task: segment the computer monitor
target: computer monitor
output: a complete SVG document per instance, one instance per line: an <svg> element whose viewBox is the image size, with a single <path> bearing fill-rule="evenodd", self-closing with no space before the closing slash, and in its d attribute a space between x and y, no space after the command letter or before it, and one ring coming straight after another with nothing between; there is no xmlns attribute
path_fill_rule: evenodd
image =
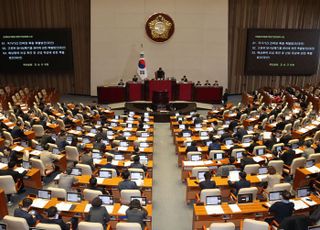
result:
<svg viewBox="0 0 320 230"><path fill-rule="evenodd" d="M188 147L192 145L192 142L186 142L186 146Z"/></svg>
<svg viewBox="0 0 320 230"><path fill-rule="evenodd" d="M130 123L128 123L127 126L127 128L132 128L134 126Z"/></svg>
<svg viewBox="0 0 320 230"><path fill-rule="evenodd" d="M217 135L223 135L224 134L224 130L222 129L217 131Z"/></svg>
<svg viewBox="0 0 320 230"><path fill-rule="evenodd" d="M82 174L82 169L78 168L72 168L71 175L77 176L81 176Z"/></svg>
<svg viewBox="0 0 320 230"><path fill-rule="evenodd" d="M135 113L131 111L130 113L129 111L129 116L132 117L136 114Z"/></svg>
<svg viewBox="0 0 320 230"><path fill-rule="evenodd" d="M9 160L9 158L7 157L1 157L1 163L8 164Z"/></svg>
<svg viewBox="0 0 320 230"><path fill-rule="evenodd" d="M147 117L145 117L143 121L145 122L149 122L151 120Z"/></svg>
<svg viewBox="0 0 320 230"><path fill-rule="evenodd" d="M124 159L124 155L122 154L114 154L114 160L121 161L125 160Z"/></svg>
<svg viewBox="0 0 320 230"><path fill-rule="evenodd" d="M135 172L131 171L130 174L131 181L132 180L143 180L144 178L144 173L142 172Z"/></svg>
<svg viewBox="0 0 320 230"><path fill-rule="evenodd" d="M202 124L201 123L197 123L196 125L195 123L195 128L201 128L202 126Z"/></svg>
<svg viewBox="0 0 320 230"><path fill-rule="evenodd" d="M200 180L205 180L204 173L205 175L206 171L198 171L197 179L198 178Z"/></svg>
<svg viewBox="0 0 320 230"><path fill-rule="evenodd" d="M139 145L140 148L145 148L149 147L149 144L146 142L141 142Z"/></svg>
<svg viewBox="0 0 320 230"><path fill-rule="evenodd" d="M92 158L95 159L101 159L102 158L102 154L99 152L93 152L92 154Z"/></svg>
<svg viewBox="0 0 320 230"><path fill-rule="evenodd" d="M30 169L31 167L30 162L28 161L23 161L22 163L22 167L25 169Z"/></svg>
<svg viewBox="0 0 320 230"><path fill-rule="evenodd" d="M59 155L60 153L60 152L59 148L53 148L52 151L53 154Z"/></svg>
<svg viewBox="0 0 320 230"><path fill-rule="evenodd" d="M237 153L236 151L236 158L238 159L242 159L243 157L243 152L242 151L238 151Z"/></svg>
<svg viewBox="0 0 320 230"><path fill-rule="evenodd" d="M149 117L149 113L148 112L144 112L144 117Z"/></svg>
<svg viewBox="0 0 320 230"><path fill-rule="evenodd" d="M268 168L266 167L260 167L258 170L258 174L261 175L268 174Z"/></svg>
<svg viewBox="0 0 320 230"><path fill-rule="evenodd" d="M200 132L200 136L203 137L207 137L208 136L208 132L204 131L202 132Z"/></svg>
<svg viewBox="0 0 320 230"><path fill-rule="evenodd" d="M28 143L25 141L21 141L20 144L22 147L28 147Z"/></svg>
<svg viewBox="0 0 320 230"><path fill-rule="evenodd" d="M66 142L70 144L72 143L72 138L73 137L69 136L66 138Z"/></svg>
<svg viewBox="0 0 320 230"><path fill-rule="evenodd" d="M226 120L225 123L225 125L228 125L232 122L230 120Z"/></svg>
<svg viewBox="0 0 320 230"><path fill-rule="evenodd" d="M312 160L307 160L305 164L306 169L307 168L311 167L315 165L315 160L311 159Z"/></svg>
<svg viewBox="0 0 320 230"><path fill-rule="evenodd" d="M149 137L149 133L145 132L142 132L141 135L141 137Z"/></svg>
<svg viewBox="0 0 320 230"><path fill-rule="evenodd" d="M38 190L38 196L37 194L38 198L45 199L51 199L51 191L49 190Z"/></svg>
<svg viewBox="0 0 320 230"><path fill-rule="evenodd" d="M106 195L99 195L99 197L102 201L102 204L105 205L113 205L114 203L114 198L112 196Z"/></svg>
<svg viewBox="0 0 320 230"><path fill-rule="evenodd" d="M147 198L145 197L135 196L131 196L130 199L131 201L137 199L135 200L139 200L139 201L142 206L146 206L147 204Z"/></svg>
<svg viewBox="0 0 320 230"><path fill-rule="evenodd" d="M143 127L145 129L149 129L150 127L150 125L146 124L144 124Z"/></svg>
<svg viewBox="0 0 320 230"><path fill-rule="evenodd" d="M115 115L114 119L117 120L120 118L119 115Z"/></svg>
<svg viewBox="0 0 320 230"><path fill-rule="evenodd" d="M252 126L248 126L247 129L249 131L253 131L254 127Z"/></svg>
<svg viewBox="0 0 320 230"><path fill-rule="evenodd" d="M102 122L101 124L101 121L97 121L96 125L97 124L99 126L101 126Z"/></svg>
<svg viewBox="0 0 320 230"><path fill-rule="evenodd" d="M201 154L195 154L191 155L191 161L200 161L201 159Z"/></svg>
<svg viewBox="0 0 320 230"><path fill-rule="evenodd" d="M229 146L233 145L233 140L231 139L226 139L225 141L225 145Z"/></svg>
<svg viewBox="0 0 320 230"><path fill-rule="evenodd" d="M250 192L250 194L238 194L238 203L249 203L253 202L253 196Z"/></svg>
<svg viewBox="0 0 320 230"><path fill-rule="evenodd" d="M92 129L91 128L90 133L96 134L97 132L97 130L96 129Z"/></svg>
<svg viewBox="0 0 320 230"><path fill-rule="evenodd" d="M277 146L276 149L277 153L278 152L282 151L282 146Z"/></svg>
<svg viewBox="0 0 320 230"><path fill-rule="evenodd" d="M183 132L182 136L185 137L191 137L191 133L189 132Z"/></svg>
<svg viewBox="0 0 320 230"><path fill-rule="evenodd" d="M131 133L126 131L124 133L123 131L123 136L126 137L130 137L131 135Z"/></svg>
<svg viewBox="0 0 320 230"><path fill-rule="evenodd" d="M117 127L117 123L113 122L109 124L111 125L109 126L113 127Z"/></svg>
<svg viewBox="0 0 320 230"><path fill-rule="evenodd" d="M119 144L120 147L128 147L129 146L128 142L124 141L121 141Z"/></svg>
<svg viewBox="0 0 320 230"><path fill-rule="evenodd" d="M292 144L291 145L292 149L296 149L300 147L299 146L298 143L294 143Z"/></svg>
<svg viewBox="0 0 320 230"><path fill-rule="evenodd" d="M101 142L106 145L109 145L109 141L107 140L102 140Z"/></svg>
<svg viewBox="0 0 320 230"><path fill-rule="evenodd" d="M206 196L206 205L221 205L222 201L222 200L221 196Z"/></svg>
<svg viewBox="0 0 320 230"><path fill-rule="evenodd" d="M99 177L102 178L112 178L112 172L108 170L106 170L100 169L99 172Z"/></svg>
<svg viewBox="0 0 320 230"><path fill-rule="evenodd" d="M81 202L82 198L81 199L81 195L80 193L72 192L67 192L67 196L66 201L69 202L77 202L77 203Z"/></svg>
<svg viewBox="0 0 320 230"><path fill-rule="evenodd" d="M86 144L90 143L90 139L88 138L83 138L82 143Z"/></svg>
<svg viewBox="0 0 320 230"><path fill-rule="evenodd" d="M206 146L210 146L213 142L211 141L206 141Z"/></svg>
<svg viewBox="0 0 320 230"><path fill-rule="evenodd" d="M272 191L274 192L269 192L269 201L275 201L282 200L282 191Z"/></svg>
<svg viewBox="0 0 320 230"><path fill-rule="evenodd" d="M76 131L82 131L82 127L81 126L77 126L76 129Z"/></svg>
<svg viewBox="0 0 320 230"><path fill-rule="evenodd" d="M301 188L297 189L297 197L306 197L310 195L311 193L311 191L309 187L304 187L306 188Z"/></svg>
<svg viewBox="0 0 320 230"><path fill-rule="evenodd" d="M320 225L316 225L314 226L308 226L308 230L320 230Z"/></svg>
<svg viewBox="0 0 320 230"><path fill-rule="evenodd" d="M140 158L140 163L146 165L148 164L148 157L145 155L141 155L139 156Z"/></svg>
<svg viewBox="0 0 320 230"><path fill-rule="evenodd" d="M107 132L107 136L113 136L114 134L115 133L111 130L108 130Z"/></svg>
<svg viewBox="0 0 320 230"><path fill-rule="evenodd" d="M243 139L243 143L249 143L253 140L249 137Z"/></svg>
<svg viewBox="0 0 320 230"><path fill-rule="evenodd" d="M0 230L7 230L7 228L6 224L0 224Z"/></svg>
<svg viewBox="0 0 320 230"><path fill-rule="evenodd" d="M259 148L256 150L256 154L259 156L266 154L265 153L265 148Z"/></svg>
<svg viewBox="0 0 320 230"><path fill-rule="evenodd" d="M36 145L35 148L36 150L41 151L43 150L43 147L40 145Z"/></svg>
<svg viewBox="0 0 320 230"><path fill-rule="evenodd" d="M224 157L224 153L222 152L217 152L219 153L214 153L214 159L217 160L222 160Z"/></svg>

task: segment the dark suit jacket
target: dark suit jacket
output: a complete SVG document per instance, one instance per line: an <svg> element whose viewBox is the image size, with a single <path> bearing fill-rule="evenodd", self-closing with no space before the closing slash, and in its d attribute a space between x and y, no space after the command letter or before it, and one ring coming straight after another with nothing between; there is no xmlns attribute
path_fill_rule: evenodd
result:
<svg viewBox="0 0 320 230"><path fill-rule="evenodd" d="M284 218L288 217L292 215L294 210L294 204L291 202L285 203L287 202L280 201L275 203L269 208L269 212L273 213L274 217L275 220L280 224Z"/></svg>
<svg viewBox="0 0 320 230"><path fill-rule="evenodd" d="M30 227L35 226L36 222L36 217L35 219L32 215L25 211L19 208L17 208L16 210L15 208L14 215L16 217L20 217L26 219L27 222Z"/></svg>
<svg viewBox="0 0 320 230"><path fill-rule="evenodd" d="M186 152L194 151L198 151L198 150L197 146L188 146L186 150Z"/></svg>
<svg viewBox="0 0 320 230"><path fill-rule="evenodd" d="M27 173L26 170L24 174L20 174L20 173L15 171L11 169L7 169L5 170L0 170L0 176L9 175L11 175L16 183L19 179L23 179L23 176Z"/></svg>
<svg viewBox="0 0 320 230"><path fill-rule="evenodd" d="M147 167L144 165L140 163L132 163L129 168L135 168L142 169L146 172L147 171Z"/></svg>
<svg viewBox="0 0 320 230"><path fill-rule="evenodd" d="M230 181L228 181L229 186L234 188L236 189L235 194L237 195L240 189L243 188L247 188L251 186L251 185L250 181L246 180L244 180L240 179L240 180L234 183L233 183Z"/></svg>
<svg viewBox="0 0 320 230"><path fill-rule="evenodd" d="M145 209L139 210L141 209L129 209L126 211L126 215L128 219L127 221L130 222L139 223L143 229L145 228L145 224L143 220L147 218L147 211Z"/></svg>
<svg viewBox="0 0 320 230"><path fill-rule="evenodd" d="M61 228L61 230L70 230L70 225L65 223L62 219L42 219L40 222L48 224L56 224L60 226Z"/></svg>
<svg viewBox="0 0 320 230"><path fill-rule="evenodd" d="M120 191L126 189L139 189L139 188L135 182L133 181L127 180L123 180L125 181L121 181L118 186Z"/></svg>
<svg viewBox="0 0 320 230"><path fill-rule="evenodd" d="M249 157L245 157L243 158L242 158L240 162L241 163L241 167L243 170L245 166L249 164L256 164L256 162L252 159L254 158Z"/></svg>
<svg viewBox="0 0 320 230"><path fill-rule="evenodd" d="M284 164L289 165L291 165L292 162L295 157L295 151L291 149L286 151L280 156L280 159L284 161Z"/></svg>
<svg viewBox="0 0 320 230"><path fill-rule="evenodd" d="M25 136L23 130L20 129L20 127L16 126L12 129L11 134L14 139L17 138L24 138Z"/></svg>
<svg viewBox="0 0 320 230"><path fill-rule="evenodd" d="M213 142L213 143L209 145L209 151L214 150L221 150L221 144L217 142Z"/></svg>
<svg viewBox="0 0 320 230"><path fill-rule="evenodd" d="M101 168L115 169L117 173L117 175L119 175L119 171L116 166L111 164L112 163L107 163L107 164L102 166Z"/></svg>
<svg viewBox="0 0 320 230"><path fill-rule="evenodd" d="M211 180L208 181L204 180L206 181L201 181L199 184L199 186L201 190L204 189L211 189L216 188L216 184L215 181L211 181Z"/></svg>

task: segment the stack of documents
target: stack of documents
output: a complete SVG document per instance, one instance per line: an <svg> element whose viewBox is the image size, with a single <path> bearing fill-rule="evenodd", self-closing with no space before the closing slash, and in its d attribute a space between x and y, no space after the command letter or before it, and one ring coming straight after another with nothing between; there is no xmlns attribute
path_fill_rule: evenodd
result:
<svg viewBox="0 0 320 230"><path fill-rule="evenodd" d="M291 200L289 201L294 203L294 209L296 210L305 209L309 207L307 204L306 204L301 200Z"/></svg>
<svg viewBox="0 0 320 230"><path fill-rule="evenodd" d="M320 171L320 170L317 166L313 166L305 169L312 173L319 173Z"/></svg>
<svg viewBox="0 0 320 230"><path fill-rule="evenodd" d="M69 211L71 209L72 205L71 203L65 202L61 202L55 205L57 207L58 211Z"/></svg>
<svg viewBox="0 0 320 230"><path fill-rule="evenodd" d="M44 208L49 201L49 200L39 198L35 198L37 199L34 199L31 206L37 208Z"/></svg>
<svg viewBox="0 0 320 230"><path fill-rule="evenodd" d="M233 213L240 212L241 212L241 211L240 207L236 204L229 204L229 208L231 209Z"/></svg>
<svg viewBox="0 0 320 230"><path fill-rule="evenodd" d="M206 206L205 207L206 211L208 215L217 214L224 214L224 212L221 206L222 205L208 205Z"/></svg>
<svg viewBox="0 0 320 230"><path fill-rule="evenodd" d="M118 214L122 215L126 215L126 212L129 207L130 206L125 205L121 205L120 209L118 210Z"/></svg>

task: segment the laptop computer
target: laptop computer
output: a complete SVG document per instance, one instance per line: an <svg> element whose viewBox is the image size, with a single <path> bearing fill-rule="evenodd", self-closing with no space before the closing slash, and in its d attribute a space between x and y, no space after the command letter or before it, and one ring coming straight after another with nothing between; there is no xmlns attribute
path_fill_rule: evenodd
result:
<svg viewBox="0 0 320 230"><path fill-rule="evenodd" d="M81 126L77 126L76 129L76 131L82 131L82 127Z"/></svg>
<svg viewBox="0 0 320 230"><path fill-rule="evenodd" d="M188 147L192 145L192 142L185 142L186 146Z"/></svg>
<svg viewBox="0 0 320 230"><path fill-rule="evenodd" d="M258 170L258 174L261 175L269 174L268 173L268 168L266 167L260 167Z"/></svg>
<svg viewBox="0 0 320 230"><path fill-rule="evenodd" d="M252 203L253 201L253 195L251 194L238 194L238 203Z"/></svg>
<svg viewBox="0 0 320 230"><path fill-rule="evenodd" d="M241 151L237 152L236 153L236 158L238 159L242 159L243 157L243 152Z"/></svg>
<svg viewBox="0 0 320 230"><path fill-rule="evenodd" d="M225 145L230 146L234 144L233 140L231 139L226 139L225 141Z"/></svg>
<svg viewBox="0 0 320 230"><path fill-rule="evenodd" d="M1 157L1 163L8 164L9 160L9 158L7 157Z"/></svg>
<svg viewBox="0 0 320 230"><path fill-rule="evenodd" d="M145 129L149 129L150 127L150 125L146 124L144 124L143 127Z"/></svg>
<svg viewBox="0 0 320 230"><path fill-rule="evenodd" d="M102 159L102 154L99 152L93 152L92 154L92 158L95 159Z"/></svg>
<svg viewBox="0 0 320 230"><path fill-rule="evenodd" d="M22 147L28 147L28 143L25 141L21 141L20 144Z"/></svg>
<svg viewBox="0 0 320 230"><path fill-rule="evenodd" d="M82 169L78 168L72 168L71 175L77 176L81 176L82 174Z"/></svg>
<svg viewBox="0 0 320 230"><path fill-rule="evenodd" d="M274 192L269 192L268 199L269 197L269 202L276 202L282 200L282 191L272 191Z"/></svg>
<svg viewBox="0 0 320 230"><path fill-rule="evenodd" d="M220 152L222 153L214 153L214 154L213 157L214 155L214 160L222 160L224 157L224 153Z"/></svg>
<svg viewBox="0 0 320 230"><path fill-rule="evenodd" d="M149 133L145 132L142 132L141 135L141 137L145 137L143 138L148 137L149 137Z"/></svg>
<svg viewBox="0 0 320 230"><path fill-rule="evenodd" d="M107 140L102 140L101 142L106 145L109 145L109 141Z"/></svg>
<svg viewBox="0 0 320 230"><path fill-rule="evenodd" d="M35 148L36 150L41 151L43 150L43 147L40 145L36 145Z"/></svg>
<svg viewBox="0 0 320 230"><path fill-rule="evenodd" d="M312 160L307 160L305 164L306 169L307 168L312 167L315 165L315 160L311 159Z"/></svg>
<svg viewBox="0 0 320 230"><path fill-rule="evenodd" d="M146 142L141 142L139 145L140 148L145 148L149 147L149 144Z"/></svg>
<svg viewBox="0 0 320 230"><path fill-rule="evenodd" d="M130 176L131 180L143 180L144 178L144 173L142 172L130 172Z"/></svg>
<svg viewBox="0 0 320 230"><path fill-rule="evenodd" d="M127 142L123 141L122 140L119 144L120 147L128 147L129 145Z"/></svg>
<svg viewBox="0 0 320 230"><path fill-rule="evenodd" d="M67 194L66 201L69 202L77 202L77 203L81 202L82 199L81 194L82 193L71 192L67 192Z"/></svg>
<svg viewBox="0 0 320 230"><path fill-rule="evenodd" d="M107 136L113 136L114 134L115 133L111 130L108 130L107 132Z"/></svg>
<svg viewBox="0 0 320 230"><path fill-rule="evenodd" d="M197 123L196 125L195 123L195 128L201 128L202 126L202 124L201 123Z"/></svg>
<svg viewBox="0 0 320 230"><path fill-rule="evenodd" d="M59 155L60 153L60 152L59 148L53 148L52 151L53 154Z"/></svg>
<svg viewBox="0 0 320 230"><path fill-rule="evenodd" d="M195 154L191 155L191 161L200 161L201 159L201 154Z"/></svg>
<svg viewBox="0 0 320 230"><path fill-rule="evenodd" d="M105 205L113 205L114 203L114 198L112 196L106 195L99 195L99 197L102 201L102 204Z"/></svg>
<svg viewBox="0 0 320 230"><path fill-rule="evenodd" d="M124 155L122 154L114 154L114 160L121 161L125 160L124 159Z"/></svg>
<svg viewBox="0 0 320 230"><path fill-rule="evenodd" d="M123 136L126 137L130 137L131 135L131 133L126 131L124 133L123 131Z"/></svg>
<svg viewBox="0 0 320 230"><path fill-rule="evenodd" d="M310 195L311 193L311 191L309 187L304 187L306 188L301 188L297 189L297 196L298 198L302 197L306 197Z"/></svg>
<svg viewBox="0 0 320 230"><path fill-rule="evenodd" d="M49 190L38 190L38 192L37 197L43 199L51 199L51 191Z"/></svg>
<svg viewBox="0 0 320 230"><path fill-rule="evenodd" d="M265 154L265 148L258 148L256 151L256 155L260 156Z"/></svg>
<svg viewBox="0 0 320 230"><path fill-rule="evenodd" d="M136 196L131 196L130 199L131 201L137 199L135 200L139 200L139 201L142 206L146 206L147 204L147 198L146 197Z"/></svg>
<svg viewBox="0 0 320 230"><path fill-rule="evenodd" d="M282 151L282 146L277 146L276 149L277 153L278 152Z"/></svg>
<svg viewBox="0 0 320 230"><path fill-rule="evenodd" d="M189 132L183 132L182 135L184 137L191 137L191 133Z"/></svg>
<svg viewBox="0 0 320 230"><path fill-rule="evenodd" d="M82 143L86 144L90 143L90 139L88 138L83 138Z"/></svg>
<svg viewBox="0 0 320 230"><path fill-rule="evenodd" d="M30 162L28 161L24 161L22 162L22 166L24 169L28 169L27 170L31 168Z"/></svg>
<svg viewBox="0 0 320 230"><path fill-rule="evenodd" d="M139 155L140 159L140 163L146 165L148 164L148 157L145 155Z"/></svg>
<svg viewBox="0 0 320 230"><path fill-rule="evenodd" d="M97 130L96 129L92 129L91 128L90 133L96 134L97 132Z"/></svg>
<svg viewBox="0 0 320 230"><path fill-rule="evenodd" d="M99 177L102 178L112 178L112 172L108 170L100 169L99 172Z"/></svg>
<svg viewBox="0 0 320 230"><path fill-rule="evenodd" d="M208 132L204 131L202 132L200 132L200 136L203 137L207 137L208 136Z"/></svg>
<svg viewBox="0 0 320 230"><path fill-rule="evenodd" d="M221 205L222 201L222 200L221 196L207 196L206 199L206 203L204 204L209 205Z"/></svg>

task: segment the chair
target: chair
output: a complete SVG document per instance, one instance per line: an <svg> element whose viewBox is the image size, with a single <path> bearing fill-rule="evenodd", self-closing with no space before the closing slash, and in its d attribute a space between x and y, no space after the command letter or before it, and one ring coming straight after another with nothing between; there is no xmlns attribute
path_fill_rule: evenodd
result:
<svg viewBox="0 0 320 230"><path fill-rule="evenodd" d="M78 230L104 230L103 225L100 223L89 222L81 221L78 225ZM107 230L111 229L110 228L108 225Z"/></svg>
<svg viewBox="0 0 320 230"><path fill-rule="evenodd" d="M31 147L34 148L38 145L40 145L40 143L36 140L32 139L31 142Z"/></svg>
<svg viewBox="0 0 320 230"><path fill-rule="evenodd" d="M256 187L251 187L247 188L241 188L238 193L238 195L245 194L252 194L253 201L256 200L257 195L258 191L258 188Z"/></svg>
<svg viewBox="0 0 320 230"><path fill-rule="evenodd" d="M315 160L315 163L320 163L320 153L316 153L314 154L310 154L308 158L308 160Z"/></svg>
<svg viewBox="0 0 320 230"><path fill-rule="evenodd" d="M200 202L205 203L206 201L206 197L209 196L220 196L221 194L221 193L220 189L216 188L217 189L205 189L201 190L200 195L200 197L197 197L197 200Z"/></svg>
<svg viewBox="0 0 320 230"><path fill-rule="evenodd" d="M53 167L52 169L46 169L45 165L43 164L42 160L34 158L30 158L30 160L32 167L39 169L40 171L41 176L45 177L46 176L54 172L54 171Z"/></svg>
<svg viewBox="0 0 320 230"><path fill-rule="evenodd" d="M273 186L274 187L270 189L269 192L276 191L287 191L291 193L292 189L292 185L289 183L278 183L280 184L276 184Z"/></svg>
<svg viewBox="0 0 320 230"><path fill-rule="evenodd" d="M4 175L6 176L0 176L0 188L4 189L4 193L7 195L9 195L8 198L10 198L10 195L15 194L17 193L16 185L14 179L13 181L13 177L9 175Z"/></svg>
<svg viewBox="0 0 320 230"><path fill-rule="evenodd" d="M33 124L32 129L35 133L35 137L39 138L43 136L44 136L45 132L43 126L41 125L34 125Z"/></svg>
<svg viewBox="0 0 320 230"><path fill-rule="evenodd" d="M201 152L195 151L191 151L187 153L187 160L191 161L192 159L192 155L200 155L202 159L202 157Z"/></svg>
<svg viewBox="0 0 320 230"><path fill-rule="evenodd" d="M259 221L250 219L243 219L245 220L241 221L240 228L242 230L269 230L269 224L263 221Z"/></svg>
<svg viewBox="0 0 320 230"><path fill-rule="evenodd" d="M305 166L306 160L304 157L301 157L293 159L292 164L291 162L291 166L287 166L287 168L283 169L284 172L289 175L294 177L295 173L297 168L301 168Z"/></svg>
<svg viewBox="0 0 320 230"><path fill-rule="evenodd" d="M243 152L247 151L243 148L236 148L238 149L233 149L231 153L231 156L235 157L235 159L239 159L237 157L237 153L239 152Z"/></svg>
<svg viewBox="0 0 320 230"><path fill-rule="evenodd" d="M76 168L80 168L82 171L82 175L92 175L93 173L91 167L89 165L85 164L84 164L79 163L75 165Z"/></svg>
<svg viewBox="0 0 320 230"><path fill-rule="evenodd" d="M264 118L261 123L261 125L264 129L268 120L267 118Z"/></svg>
<svg viewBox="0 0 320 230"><path fill-rule="evenodd" d="M111 172L112 178L117 177L117 171L115 169L109 168L102 168L99 170L107 171Z"/></svg>
<svg viewBox="0 0 320 230"><path fill-rule="evenodd" d="M284 128L284 130L287 130L285 131L290 132L292 128L292 124L290 123L288 124L286 124Z"/></svg>
<svg viewBox="0 0 320 230"><path fill-rule="evenodd" d="M313 141L314 143L318 141L319 139L320 141L320 130L318 130L315 134L313 138Z"/></svg>
<svg viewBox="0 0 320 230"><path fill-rule="evenodd" d="M278 143L273 145L271 150L272 152L278 148L276 147L281 147L283 150L284 144L285 143Z"/></svg>
<svg viewBox="0 0 320 230"><path fill-rule="evenodd" d="M264 149L264 153L266 153L266 146L264 145L258 145L260 146L255 146L253 149L253 153L252 151L253 155L259 155L257 154L259 149Z"/></svg>
<svg viewBox="0 0 320 230"><path fill-rule="evenodd" d="M12 134L6 131L3 131L4 139L10 141L10 145L12 145L14 140L13 139L12 135L10 135Z"/></svg>
<svg viewBox="0 0 320 230"><path fill-rule="evenodd" d="M140 224L138 223L130 223L124 222L120 222L116 224L116 230L142 230L142 228Z"/></svg>
<svg viewBox="0 0 320 230"><path fill-rule="evenodd" d="M14 229L25 230L29 230L29 227L27 222L25 218L17 217L6 215L5 217L4 215L3 222L7 225L7 229L10 230Z"/></svg>
<svg viewBox="0 0 320 230"><path fill-rule="evenodd" d="M278 174L282 175L283 171L283 167L284 163L282 160L271 160L270 162L269 160L268 166L271 166L275 168L277 174Z"/></svg>
<svg viewBox="0 0 320 230"><path fill-rule="evenodd" d="M39 223L35 226L40 229L53 230L61 230L61 227L57 224L51 224Z"/></svg>
<svg viewBox="0 0 320 230"><path fill-rule="evenodd" d="M49 148L48 151L52 152L54 148L58 148L58 146L56 144L48 143Z"/></svg>
<svg viewBox="0 0 320 230"><path fill-rule="evenodd" d="M103 194L101 191L89 189L85 189L83 190L84 198L84 199L90 202L95 198L100 195L104 195Z"/></svg>
<svg viewBox="0 0 320 230"><path fill-rule="evenodd" d="M240 117L239 121L240 123L247 119L248 115L246 114L242 114Z"/></svg>
<svg viewBox="0 0 320 230"><path fill-rule="evenodd" d="M66 146L65 148L66 154L66 158L68 161L79 162L79 153L77 147L73 146Z"/></svg>
<svg viewBox="0 0 320 230"><path fill-rule="evenodd" d="M296 130L299 129L300 125L300 119L296 120L295 120L292 127L292 130Z"/></svg>
<svg viewBox="0 0 320 230"><path fill-rule="evenodd" d="M84 118L82 114L80 113L76 114L76 115L80 121L82 125L84 122Z"/></svg>
<svg viewBox="0 0 320 230"><path fill-rule="evenodd" d="M62 188L48 187L47 189L51 191L51 197L54 197L60 199L65 199L67 194L66 190Z"/></svg>
<svg viewBox="0 0 320 230"><path fill-rule="evenodd" d="M59 125L60 129L64 131L66 127L65 128L65 124L63 120L61 119L57 119L57 124Z"/></svg>
<svg viewBox="0 0 320 230"><path fill-rule="evenodd" d="M128 170L130 173L131 175L131 172L136 172L143 173L144 178L146 176L144 170L140 168L129 168Z"/></svg>
<svg viewBox="0 0 320 230"><path fill-rule="evenodd" d="M141 196L141 191L139 190L127 189L123 189L125 190L121 190L120 195L121 204L128 204L130 203L132 195L133 196Z"/></svg>
<svg viewBox="0 0 320 230"><path fill-rule="evenodd" d="M211 223L210 227L208 228L207 229L204 225L204 229L209 230L235 230L235 224L231 222L227 222L225 223Z"/></svg>
<svg viewBox="0 0 320 230"><path fill-rule="evenodd" d="M211 150L209 153L209 159L214 159L214 155L217 154L223 154L221 155L225 156L225 152L222 150Z"/></svg>
<svg viewBox="0 0 320 230"><path fill-rule="evenodd" d="M247 164L249 165L245 165L244 169L244 173L245 172L248 174L258 174L260 166L259 164Z"/></svg>
<svg viewBox="0 0 320 230"><path fill-rule="evenodd" d="M209 170L209 168L207 167L193 167L192 169L191 176L195 178L199 179L198 176L198 172L208 172Z"/></svg>
<svg viewBox="0 0 320 230"><path fill-rule="evenodd" d="M299 139L291 139L293 140L289 140L288 144L290 145L297 144L299 143Z"/></svg>

